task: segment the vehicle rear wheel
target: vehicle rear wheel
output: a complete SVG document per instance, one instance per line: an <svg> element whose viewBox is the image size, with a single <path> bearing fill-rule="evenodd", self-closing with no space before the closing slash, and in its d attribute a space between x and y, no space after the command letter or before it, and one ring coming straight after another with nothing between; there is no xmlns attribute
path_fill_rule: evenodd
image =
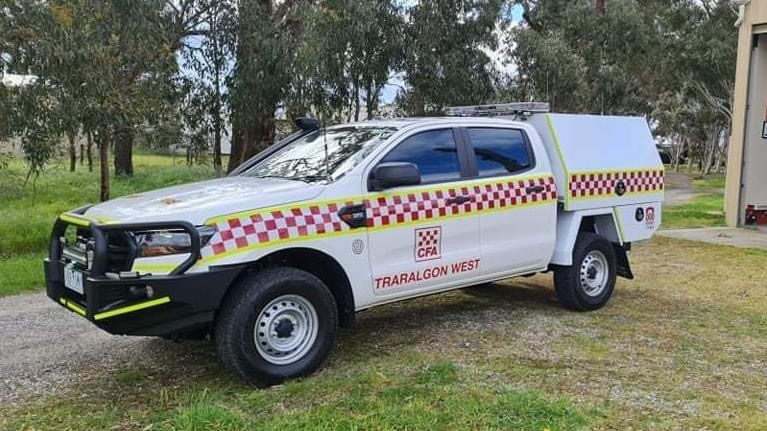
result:
<svg viewBox="0 0 767 431"><path fill-rule="evenodd" d="M270 268L248 276L234 286L218 313L215 330L217 350L225 366L233 371L245 382L267 385L275 384L290 378L308 375L318 368L326 358L334 344L337 327L337 314L335 301L329 289L315 275L293 268Z"/></svg>
<svg viewBox="0 0 767 431"><path fill-rule="evenodd" d="M600 308L606 304L612 295L616 280L616 258L614 248L608 240L594 233L585 232L578 235L573 253L573 265L556 267L554 274L555 290L560 303L570 309L578 311L594 310Z"/></svg>

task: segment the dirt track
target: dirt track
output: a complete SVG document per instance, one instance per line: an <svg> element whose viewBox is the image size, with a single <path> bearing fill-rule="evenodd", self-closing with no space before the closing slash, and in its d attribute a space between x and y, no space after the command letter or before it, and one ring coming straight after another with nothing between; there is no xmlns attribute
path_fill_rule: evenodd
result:
<svg viewBox="0 0 767 431"><path fill-rule="evenodd" d="M691 181L690 176L672 172L666 172L664 181L666 186L665 195L665 199L664 206L671 206L682 205L701 194L701 192L695 190Z"/></svg>
<svg viewBox="0 0 767 431"><path fill-rule="evenodd" d="M43 395L50 395L72 387L86 374L90 377L115 373L135 365L146 364L170 364L179 360L181 355L195 354L199 355L201 350L213 354L211 343L203 342L189 342L179 343L155 338L111 336L79 316L64 309L53 302L42 293L36 293L0 298L0 404L16 403Z"/></svg>

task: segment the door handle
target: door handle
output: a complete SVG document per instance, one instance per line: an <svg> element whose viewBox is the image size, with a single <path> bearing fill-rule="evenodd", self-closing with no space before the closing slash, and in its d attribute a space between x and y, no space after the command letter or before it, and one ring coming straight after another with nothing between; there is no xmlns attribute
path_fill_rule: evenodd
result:
<svg viewBox="0 0 767 431"><path fill-rule="evenodd" d="M340 219L353 229L367 226L367 221L366 208L364 204L359 204L357 205L351 205L345 206L339 210L338 215Z"/></svg>
<svg viewBox="0 0 767 431"><path fill-rule="evenodd" d="M471 197L465 196L459 196L451 198L450 198L445 201L449 205L459 205L464 204L470 201L471 201Z"/></svg>
<svg viewBox="0 0 767 431"><path fill-rule="evenodd" d="M540 193L544 191L546 187L538 185L540 186L536 186L526 187L526 192L529 193Z"/></svg>

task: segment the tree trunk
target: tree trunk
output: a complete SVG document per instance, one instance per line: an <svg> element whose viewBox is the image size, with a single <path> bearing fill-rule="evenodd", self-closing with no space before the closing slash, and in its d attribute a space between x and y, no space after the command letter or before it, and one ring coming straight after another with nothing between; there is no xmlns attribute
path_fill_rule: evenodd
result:
<svg viewBox="0 0 767 431"><path fill-rule="evenodd" d="M245 160L245 155L247 151L247 147L252 146L252 134L248 132L247 127L238 121L233 121L232 128L230 155L227 168L227 172L231 172Z"/></svg>
<svg viewBox="0 0 767 431"><path fill-rule="evenodd" d="M110 195L109 161L109 146L110 140L106 128L102 128L98 133L97 139L98 141L100 165L100 201L105 201L109 199Z"/></svg>
<svg viewBox="0 0 767 431"><path fill-rule="evenodd" d="M423 96L423 92L417 87L414 87L413 94L413 98L414 110L413 114L418 117L425 116L425 101Z"/></svg>
<svg viewBox="0 0 767 431"><path fill-rule="evenodd" d="M115 175L125 175L129 176L133 175L132 153L133 139L134 139L133 130L131 127L121 127L115 127L114 140L114 155Z"/></svg>
<svg viewBox="0 0 767 431"><path fill-rule="evenodd" d="M221 107L220 103L221 99L219 67L216 65L214 80L216 98L214 107L213 118L214 137L213 148L213 164L217 178L220 177L222 173L221 146L222 132Z"/></svg>
<svg viewBox="0 0 767 431"><path fill-rule="evenodd" d="M69 143L69 148L70 168L70 172L75 172L76 168L77 159L76 148L76 136L74 132L68 130L67 135Z"/></svg>
<svg viewBox="0 0 767 431"><path fill-rule="evenodd" d="M92 132L88 131L86 135L87 139L87 152L88 168L89 172L93 172L93 156L92 151L93 137Z"/></svg>
<svg viewBox="0 0 767 431"><path fill-rule="evenodd" d="M217 177L220 177L222 173L221 146L221 125L220 118L217 116L214 120L214 125L213 162L214 167L215 171Z"/></svg>
<svg viewBox="0 0 767 431"><path fill-rule="evenodd" d="M729 127L727 127L722 130L721 140L723 145L719 146L718 145L715 164L716 173L723 173L723 167L725 164L728 147L727 142L730 135Z"/></svg>
<svg viewBox="0 0 767 431"><path fill-rule="evenodd" d="M674 171L679 173L679 167L681 159L685 146L685 139L680 139L678 143L675 145L673 157Z"/></svg>
<svg viewBox="0 0 767 431"><path fill-rule="evenodd" d="M248 124L235 124L233 128L232 139L232 146L227 171L230 172L256 154L274 143L275 131L275 127L274 110L270 112L257 114Z"/></svg>
<svg viewBox="0 0 767 431"><path fill-rule="evenodd" d="M705 175L709 175L714 164L714 157L716 153L719 142L721 132L721 128L717 127L711 127L709 138L706 144L705 155L701 169L701 173Z"/></svg>
<svg viewBox="0 0 767 431"><path fill-rule="evenodd" d="M375 85L370 81L366 86L366 90L367 96L366 103L367 117L368 121L373 119L377 110L377 105L378 91L374 89Z"/></svg>
<svg viewBox="0 0 767 431"><path fill-rule="evenodd" d="M606 0L595 0L595 12L599 15L604 15L606 12Z"/></svg>
<svg viewBox="0 0 767 431"><path fill-rule="evenodd" d="M356 82L353 85L353 91L354 113L354 118L355 122L359 121L360 111L361 105L360 107L359 90L359 86Z"/></svg>
<svg viewBox="0 0 767 431"><path fill-rule="evenodd" d="M79 163L81 167L84 165L84 153L85 149L82 140L81 140L79 145L80 149L80 152Z"/></svg>

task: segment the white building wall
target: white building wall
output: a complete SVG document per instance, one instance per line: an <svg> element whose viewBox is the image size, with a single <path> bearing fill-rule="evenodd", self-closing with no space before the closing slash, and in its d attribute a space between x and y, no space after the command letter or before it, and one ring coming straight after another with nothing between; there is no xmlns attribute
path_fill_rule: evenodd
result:
<svg viewBox="0 0 767 431"><path fill-rule="evenodd" d="M749 88L749 94L743 163L743 176L742 180L743 190L741 205L741 209L749 205L767 205L767 139L762 138L763 125L767 118L767 65L767 34L758 35L757 43L752 53L752 58ZM744 223L744 214L740 213L740 223Z"/></svg>

